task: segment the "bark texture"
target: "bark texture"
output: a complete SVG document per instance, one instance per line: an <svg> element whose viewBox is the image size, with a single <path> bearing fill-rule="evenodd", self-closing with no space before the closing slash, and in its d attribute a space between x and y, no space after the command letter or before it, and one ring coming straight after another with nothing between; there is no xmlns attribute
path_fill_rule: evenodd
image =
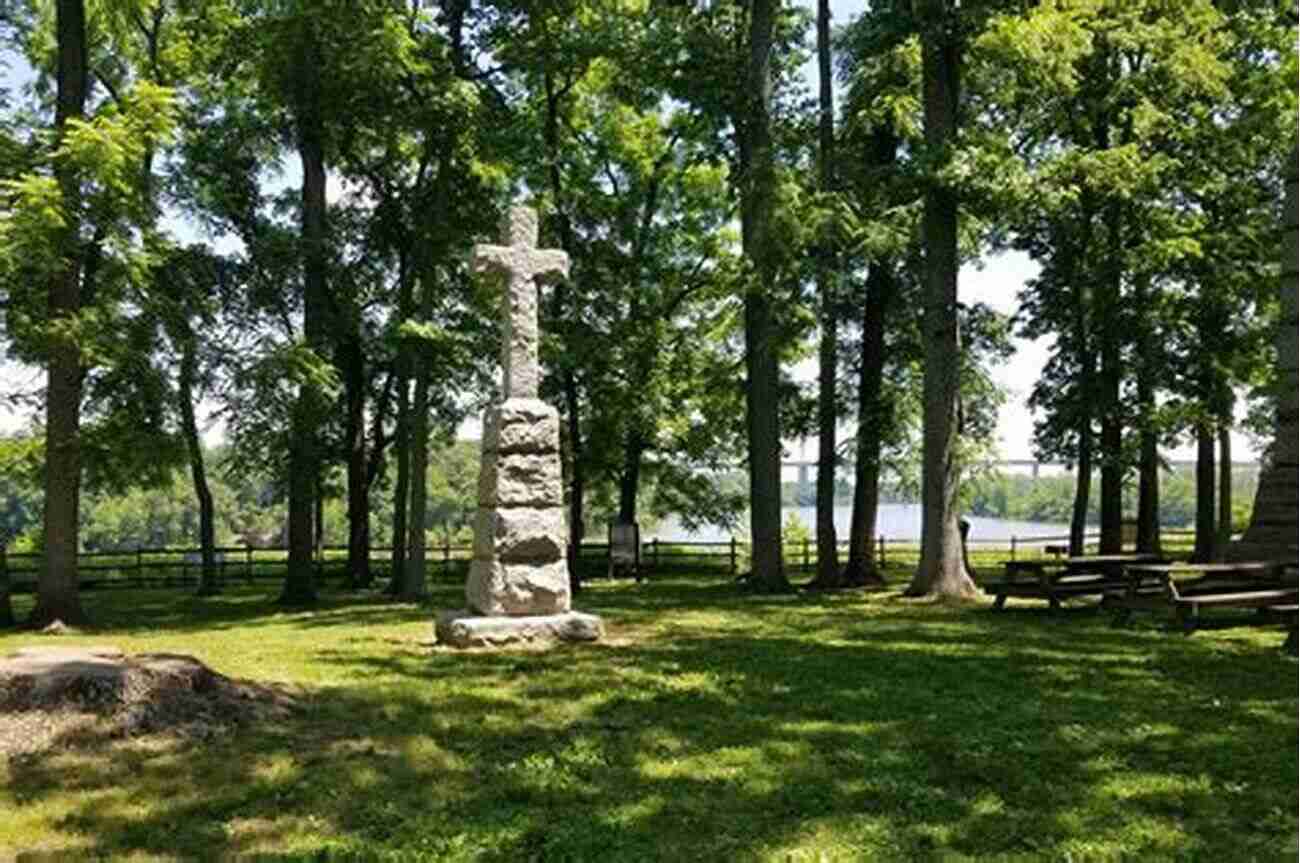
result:
<svg viewBox="0 0 1300 863"><path fill-rule="evenodd" d="M956 498L960 477L956 448L961 351L957 301L958 251L958 196L955 189L931 179L925 193L922 229L925 250L923 328L925 340L921 560L906 595L930 595L953 599L974 597L976 588L963 562ZM962 52L948 20L951 13L945 0L929 0L924 5L922 42L924 122L927 149L938 155L952 145L957 134Z"/></svg>
<svg viewBox="0 0 1300 863"><path fill-rule="evenodd" d="M868 272L866 304L863 311L860 367L855 481L848 558L842 577L844 585L884 585L884 579L879 571L873 550L876 537L882 450L885 430L890 424L890 406L882 397L885 350L884 340L886 317L896 291L896 280L890 262L881 260L874 263Z"/></svg>
<svg viewBox="0 0 1300 863"><path fill-rule="evenodd" d="M194 393L198 371L196 338L187 325L182 336L182 353L178 379L178 405L189 464L192 484L199 512L199 537L201 552L200 581L198 591L200 595L215 595L222 588L216 563L214 501L207 481L205 460L194 407L195 397Z"/></svg>
<svg viewBox="0 0 1300 863"><path fill-rule="evenodd" d="M307 604L315 601L316 593L313 558L315 545L315 502L320 466L318 435L318 397L308 385L302 385L292 412L288 496L288 566L280 603L290 605ZM323 145L319 128L309 117L305 122L300 119L299 152L303 174L302 197L302 227L304 286L303 322L305 342L317 350L324 344L325 251L324 247L325 171Z"/></svg>
<svg viewBox="0 0 1300 863"><path fill-rule="evenodd" d="M37 586L36 604L29 618L29 624L40 627L56 619L72 624L86 621L78 594L79 494L81 474L80 417L83 372L81 351L74 340L64 337L54 339L48 357L47 381L44 527L45 555ZM55 141L61 143L68 121L83 116L88 90L86 19L83 0L59 0L55 9L58 53ZM52 325L76 318L82 306L80 253L75 218L81 198L76 168L62 161L54 170L66 212L72 217L58 239L60 258L57 271L50 278L46 307Z"/></svg>
<svg viewBox="0 0 1300 863"><path fill-rule="evenodd" d="M773 88L771 64L776 7L776 0L753 0L751 7L745 107L737 123L740 164L742 246L754 271L744 297L744 314L746 361L746 418L750 496L752 567L749 579L750 588L766 593L791 589L784 570L781 542L780 432L778 396L779 362L773 293L775 273L770 239L775 177L771 113Z"/></svg>
<svg viewBox="0 0 1300 863"><path fill-rule="evenodd" d="M818 407L818 460L816 494L816 522L817 568L812 586L836 587L842 585L843 573L839 568L837 535L834 521L835 495L837 411L836 404L838 321L837 283L838 277L836 256L830 238L824 238L817 275L817 285L820 301L819 384ZM817 0L817 47L819 78L819 186L823 192L832 192L835 186L834 169L834 109L832 88L830 14L829 0Z"/></svg>

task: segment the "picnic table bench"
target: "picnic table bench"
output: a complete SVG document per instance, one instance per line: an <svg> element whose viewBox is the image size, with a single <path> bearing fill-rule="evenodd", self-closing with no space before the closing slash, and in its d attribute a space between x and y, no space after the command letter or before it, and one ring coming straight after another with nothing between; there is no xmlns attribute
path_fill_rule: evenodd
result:
<svg viewBox="0 0 1300 863"><path fill-rule="evenodd" d="M1065 598L1092 595L1101 595L1125 584L1120 578L1124 565L1136 562L1161 562L1161 557L1151 554L1123 554L1119 555L1095 555L1068 557L1063 560L1009 560L1003 562L1005 578L984 583L983 591L994 597L994 610L1002 610L1008 597L1046 599L1053 610L1059 609Z"/></svg>
<svg viewBox="0 0 1300 863"><path fill-rule="evenodd" d="M1202 622L1202 610L1225 609L1257 609L1260 613L1245 623L1272 623L1277 613L1286 614L1285 608L1296 605L1297 591L1295 584L1288 585L1282 582L1282 565L1272 562L1236 562L1232 563L1190 563L1138 564L1127 567L1125 573L1126 587L1122 597L1116 597L1114 604L1118 609L1117 624L1126 621L1133 611L1140 608L1172 607L1178 624L1187 633L1192 633ZM1198 573L1199 577L1179 581L1176 575ZM1273 614L1268 613L1270 608L1279 610Z"/></svg>

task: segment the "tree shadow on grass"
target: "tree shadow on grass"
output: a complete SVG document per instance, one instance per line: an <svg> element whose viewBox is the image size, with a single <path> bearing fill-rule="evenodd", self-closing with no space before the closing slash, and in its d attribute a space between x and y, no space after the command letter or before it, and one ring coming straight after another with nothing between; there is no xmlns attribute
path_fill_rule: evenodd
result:
<svg viewBox="0 0 1300 863"><path fill-rule="evenodd" d="M592 590L585 605L608 614L613 634L641 615L726 613L723 628L697 624L644 632L639 640L532 653L407 650L370 654L345 646L316 650L315 659L360 682L308 691L296 717L209 742L156 751L104 740L93 752L70 749L9 766L9 792L22 807L64 801L57 830L98 854L148 853L200 858L264 853L294 860L310 853L486 860L739 860L824 853L827 859L1116 859L1279 859L1296 825L1295 666L1279 657L1206 639L1198 643L1151 630L1117 630L1094 618L1058 620L877 601L795 603L701 602L710 591L680 586L660 594Z"/></svg>

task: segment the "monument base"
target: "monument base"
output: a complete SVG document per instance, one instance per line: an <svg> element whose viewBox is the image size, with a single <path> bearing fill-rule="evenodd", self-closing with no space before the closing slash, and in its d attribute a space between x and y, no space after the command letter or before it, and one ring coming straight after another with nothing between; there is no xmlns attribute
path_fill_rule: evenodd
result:
<svg viewBox="0 0 1300 863"><path fill-rule="evenodd" d="M601 618L595 615L572 611L551 615L523 616L483 616L466 609L439 613L435 623L435 636L438 643L460 648L473 647L496 647L514 644L542 643L558 641L596 641L603 635L603 624Z"/></svg>

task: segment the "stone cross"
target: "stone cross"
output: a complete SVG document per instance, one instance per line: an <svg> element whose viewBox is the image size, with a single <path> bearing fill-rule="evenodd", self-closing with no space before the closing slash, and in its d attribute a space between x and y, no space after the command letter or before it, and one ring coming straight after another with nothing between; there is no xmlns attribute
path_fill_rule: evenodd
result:
<svg viewBox="0 0 1300 863"><path fill-rule="evenodd" d="M476 272L500 271L507 278L502 319L503 398L537 398L539 384L537 295L535 279L556 274L567 277L569 270L569 258L563 251L537 249L538 221L536 212L529 207L513 206L508 209L502 224L502 245L477 244L473 250L473 267Z"/></svg>

